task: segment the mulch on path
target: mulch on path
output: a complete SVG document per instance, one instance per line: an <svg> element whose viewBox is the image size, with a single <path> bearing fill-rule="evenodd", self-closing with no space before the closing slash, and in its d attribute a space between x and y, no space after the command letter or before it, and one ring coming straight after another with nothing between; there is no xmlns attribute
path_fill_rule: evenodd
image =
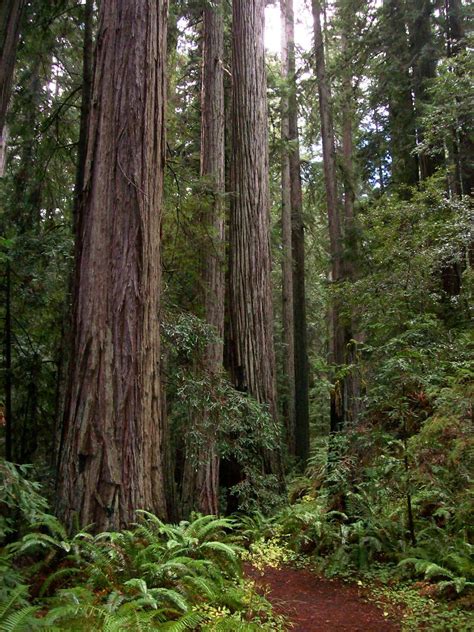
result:
<svg viewBox="0 0 474 632"><path fill-rule="evenodd" d="M339 580L331 580L320 577L308 570L293 569L287 567L276 569L268 567L263 573L246 565L245 574L255 581L265 591L276 612L286 616L292 623L291 632L394 632L400 630L400 626L387 618L379 608L365 599L363 592L357 585L345 583Z"/></svg>

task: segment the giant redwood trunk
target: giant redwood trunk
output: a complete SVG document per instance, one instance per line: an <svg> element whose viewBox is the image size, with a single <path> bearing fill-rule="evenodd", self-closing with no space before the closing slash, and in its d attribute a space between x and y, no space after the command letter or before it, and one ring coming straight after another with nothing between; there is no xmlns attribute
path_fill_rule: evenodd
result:
<svg viewBox="0 0 474 632"><path fill-rule="evenodd" d="M3 0L0 6L0 177L3 173L3 168L5 160L6 140L5 122L7 109L11 93L12 82L16 56L16 51L19 38L21 17L25 0Z"/></svg>
<svg viewBox="0 0 474 632"><path fill-rule="evenodd" d="M323 161L330 243L331 265L331 280L337 290L337 286L344 278L342 250L342 244L341 215L339 205L336 174L336 157L330 88L326 72L324 46L321 23L321 5L319 0L313 0L314 37L321 125L321 133L323 153ZM345 363L345 348L346 344L344 327L341 316L340 298L336 295L333 299L331 307L331 361L337 368ZM331 431L338 431L343 427L345 419L344 403L345 401L344 380L336 380L331 397Z"/></svg>
<svg viewBox="0 0 474 632"><path fill-rule="evenodd" d="M229 232L229 288L232 359L231 364L232 379L237 389L251 394L257 401L267 404L273 419L277 420L275 361L272 325L273 321L269 227L269 196L266 82L263 37L265 0L233 0L233 44L232 105L233 153L231 182L232 196ZM275 446L274 450L265 454L266 470L282 474L280 446Z"/></svg>
<svg viewBox="0 0 474 632"><path fill-rule="evenodd" d="M225 184L225 151L224 136L225 128L223 59L224 53L224 27L223 2L217 2L212 6L206 6L203 13L203 51L201 105L201 176L208 191L209 202L202 213L201 224L204 230L202 272L204 316L207 323L213 326L220 341L208 344L204 352L203 369L211 379L222 371L223 361L225 270L225 206L224 202ZM187 450L188 457L184 465L183 494L183 508L186 514L191 509L197 509L205 514L218 514L219 468L219 458L216 445L217 429L214 422L205 412L202 416L196 415L192 422L198 426L194 431L199 433L203 444L194 455Z"/></svg>
<svg viewBox="0 0 474 632"><path fill-rule="evenodd" d="M167 0L101 0L92 103L88 133L83 203L78 229L79 247L77 251L75 287L73 359L67 393L58 482L59 512L69 525L76 513L81 524L94 523L96 529L118 529L134 520L136 508L144 508L164 516L166 512L163 484L163 424L160 394L159 361L160 224L162 201L164 141L165 68Z"/></svg>

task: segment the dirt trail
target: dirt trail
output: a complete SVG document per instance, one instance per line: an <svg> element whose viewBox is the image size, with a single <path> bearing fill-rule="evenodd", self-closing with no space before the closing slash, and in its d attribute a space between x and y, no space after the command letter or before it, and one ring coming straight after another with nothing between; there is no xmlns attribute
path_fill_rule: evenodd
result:
<svg viewBox="0 0 474 632"><path fill-rule="evenodd" d="M330 580L319 577L308 570L293 569L285 567L279 569L267 568L263 574L252 568L246 568L246 575L254 579L263 590L268 590L267 594L276 612L285 615L292 623L291 632L395 632L400 630L400 626L387 618L377 606L367 601L356 584L348 584L338 580Z"/></svg>

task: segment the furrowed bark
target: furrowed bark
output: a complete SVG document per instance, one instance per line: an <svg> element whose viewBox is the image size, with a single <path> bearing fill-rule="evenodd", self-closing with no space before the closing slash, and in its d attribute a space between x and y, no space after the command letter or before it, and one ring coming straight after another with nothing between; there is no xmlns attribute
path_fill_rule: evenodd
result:
<svg viewBox="0 0 474 632"><path fill-rule="evenodd" d="M220 374L223 366L224 307L225 281L225 161L224 130L225 132L223 59L224 53L224 27L223 2L218 2L206 7L203 13L203 53L201 107L201 176L209 194L209 203L200 220L205 232L202 248L203 253L202 272L204 315L206 322L214 327L221 342L209 343L204 353L202 369L211 377ZM194 458L188 458L184 464L183 497L183 507L186 515L192 509L197 509L205 514L218 514L219 468L219 458L216 445L217 429L206 413L194 420L202 437L203 443Z"/></svg>
<svg viewBox="0 0 474 632"><path fill-rule="evenodd" d="M230 243L229 286L231 341L232 350L231 375L236 388L250 394L258 401L267 405L274 422L278 425L276 399L275 358L272 326L273 318L271 283L271 260L269 230L269 195L266 81L263 38L265 0L234 0L233 5L233 80L232 103L233 152L231 186L233 195L229 229ZM277 474L282 481L283 475L280 445L264 453L265 471Z"/></svg>
<svg viewBox="0 0 474 632"><path fill-rule="evenodd" d="M159 293L161 280L160 263L160 228L162 201L164 150L165 63L167 0L101 0L92 103L88 133L83 204L78 229L74 315L73 363L67 392L63 442L59 466L58 489L59 513L70 526L76 514L82 525L93 523L96 530L121 528L134 520L136 508L148 509L166 518L163 476L163 425L160 389Z"/></svg>

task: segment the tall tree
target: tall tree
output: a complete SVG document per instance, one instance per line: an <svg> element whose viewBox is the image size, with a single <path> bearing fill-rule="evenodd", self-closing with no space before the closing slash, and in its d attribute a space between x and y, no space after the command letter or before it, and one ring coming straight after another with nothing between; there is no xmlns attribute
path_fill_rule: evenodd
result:
<svg viewBox="0 0 474 632"><path fill-rule="evenodd" d="M283 55L282 62L285 72L287 85L286 114L284 118L284 132L287 133L286 144L288 167L289 187L291 222L292 282L294 370L294 448L296 456L304 463L309 453L309 371L306 312L305 265L305 243L299 141L296 72L296 66L293 0L281 0L282 27L283 41L282 47ZM283 190L283 196L287 195Z"/></svg>
<svg viewBox="0 0 474 632"><path fill-rule="evenodd" d="M165 517L166 510L163 480L163 424L160 400L159 360L160 225L163 184L165 75L167 0L101 0L91 114L89 122L83 205L76 237L80 240L76 261L73 358L68 387L58 478L59 510L69 524L76 513L82 524L94 523L96 529L117 529L133 521L136 508L147 508Z"/></svg>
<svg viewBox="0 0 474 632"><path fill-rule="evenodd" d="M353 54L351 44L354 40L354 31L353 4L340 0L338 10L341 32L341 52L342 58L341 81L342 111L342 170L344 213L343 223L344 245L344 276L347 281L354 281L357 275L357 264L358 248L355 221L355 182L353 129L354 125L355 105L352 70L352 60ZM357 328L355 318L347 318L344 326L345 352L345 362L353 368L346 372L344 379L344 400L343 404L347 423L355 424L359 415L360 381L357 368L356 349L354 345L355 332Z"/></svg>
<svg viewBox="0 0 474 632"><path fill-rule="evenodd" d="M250 393L257 401L267 404L271 415L277 420L275 361L273 334L273 317L271 279L271 258L269 232L269 195L266 78L263 37L265 0L234 0L233 6L232 50L233 54L232 115L232 147L233 153L231 183L232 197L229 232L230 250L229 273L229 286L231 341L231 373L236 389ZM282 474L280 446L275 446L275 450L265 453L266 470Z"/></svg>
<svg viewBox="0 0 474 632"><path fill-rule="evenodd" d="M292 229L292 208L289 133L289 103L288 92L289 64L287 10L287 0L280 0L281 28L281 67L282 77L285 83L282 94L281 103L281 138L282 142L281 175L281 209L282 243L282 313L283 335L283 368L285 380L285 392L283 413L285 422L287 443L290 454L294 455L296 451L295 440L296 425L295 412L295 345L293 269Z"/></svg>
<svg viewBox="0 0 474 632"><path fill-rule="evenodd" d="M321 133L323 153L323 162L329 230L331 262L331 281L337 290L337 286L344 279L342 243L342 224L338 193L336 170L336 157L331 97L331 92L326 70L324 45L321 22L321 4L319 0L313 0L312 4L314 23L314 37L321 125ZM340 311L341 307L337 294L333 299L331 310L331 361L337 367L343 365L345 360L345 333ZM342 429L344 422L344 380L336 380L331 396L331 430L336 431Z"/></svg>
<svg viewBox="0 0 474 632"><path fill-rule="evenodd" d="M205 209L200 219L204 232L202 271L204 318L216 331L219 341L208 344L204 352L203 369L211 377L220 374L223 366L224 305L225 283L225 205L224 201L225 185L225 151L224 72L223 68L224 46L224 26L223 3L219 1L205 7L203 14L201 113L201 145L200 170L204 185L208 192L208 204L204 204ZM186 459L183 486L183 502L186 513L190 509L198 509L205 514L218 514L219 460L216 444L216 429L205 414L197 422L203 445L194 457Z"/></svg>
<svg viewBox="0 0 474 632"><path fill-rule="evenodd" d="M84 7L84 23L83 60L80 130L78 149L76 178L74 196L74 215L73 219L74 231L77 231L78 219L78 215L82 201L84 182L87 142L87 136L91 101L93 77L93 26L94 0L86 0Z"/></svg>
<svg viewBox="0 0 474 632"><path fill-rule="evenodd" d="M25 0L9 0L2 2L0 9L0 176L3 175L3 171L5 159L6 141L5 119L11 92L11 88L15 64L16 52L19 38L21 18Z"/></svg>

